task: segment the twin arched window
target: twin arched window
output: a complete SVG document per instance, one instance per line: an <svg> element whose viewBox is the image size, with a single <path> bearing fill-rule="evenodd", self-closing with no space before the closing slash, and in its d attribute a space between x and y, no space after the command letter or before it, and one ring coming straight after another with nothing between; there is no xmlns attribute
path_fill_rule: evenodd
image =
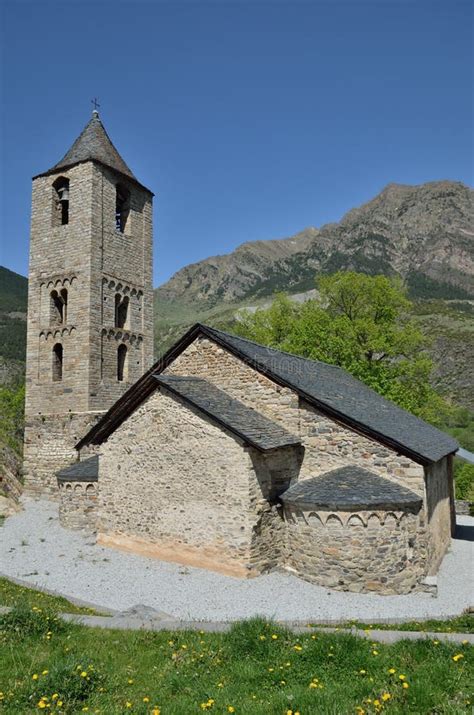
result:
<svg viewBox="0 0 474 715"><path fill-rule="evenodd" d="M63 324L67 323L67 316L68 294L68 290L64 288L59 290L53 290L50 294L50 324Z"/></svg>
<svg viewBox="0 0 474 715"><path fill-rule="evenodd" d="M122 296L118 292L115 296L115 327L121 328L125 328L127 324L129 303L129 296Z"/></svg>

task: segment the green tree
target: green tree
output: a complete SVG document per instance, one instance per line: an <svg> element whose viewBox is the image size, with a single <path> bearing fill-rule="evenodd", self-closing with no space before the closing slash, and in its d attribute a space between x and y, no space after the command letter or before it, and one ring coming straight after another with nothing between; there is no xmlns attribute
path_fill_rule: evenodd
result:
<svg viewBox="0 0 474 715"><path fill-rule="evenodd" d="M252 313L246 312L235 328L238 334L266 345L309 358L339 365L381 394L413 413L435 424L441 424L449 412L449 407L430 385L429 380L433 364L426 352L428 341L411 316L412 307L401 281L380 275L375 276L343 271L321 277L317 281L320 297L297 305L284 294L278 294L270 307Z"/></svg>

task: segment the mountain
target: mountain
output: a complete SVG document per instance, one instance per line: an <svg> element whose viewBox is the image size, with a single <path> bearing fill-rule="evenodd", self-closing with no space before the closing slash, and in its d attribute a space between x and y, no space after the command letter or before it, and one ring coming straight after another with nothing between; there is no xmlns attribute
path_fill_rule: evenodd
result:
<svg viewBox="0 0 474 715"><path fill-rule="evenodd" d="M23 373L26 348L26 324L28 282L26 278L6 268L0 266L0 384L8 383Z"/></svg>
<svg viewBox="0 0 474 715"><path fill-rule="evenodd" d="M339 269L351 269L374 273L399 274L405 279L415 295L457 298L466 298L473 292L474 258L474 217L473 190L459 182L439 181L416 186L390 184L376 197L362 206L348 212L339 223L328 224L319 229L310 227L288 239L249 242L243 244L230 254L212 257L185 267L156 291L158 315L164 304L173 301L189 306L196 305L201 309L270 295L276 291L299 292L314 287L314 274L322 272L332 272Z"/></svg>

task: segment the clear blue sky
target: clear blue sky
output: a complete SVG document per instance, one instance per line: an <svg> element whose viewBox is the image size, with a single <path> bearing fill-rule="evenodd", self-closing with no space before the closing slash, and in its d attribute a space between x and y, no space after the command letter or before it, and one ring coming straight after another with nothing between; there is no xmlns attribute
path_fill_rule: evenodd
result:
<svg viewBox="0 0 474 715"><path fill-rule="evenodd" d="M309 225L317 226L339 219L345 211L375 196L388 182L415 183L446 178L472 183L472 3L468 0L355 0L238 2L156 1L2 0L2 185L1 264L26 275L32 175L47 169L61 158L91 116L91 97L99 96L101 118L115 144L140 181L155 191L155 285L184 265L212 255L228 252L244 241L288 236Z"/></svg>

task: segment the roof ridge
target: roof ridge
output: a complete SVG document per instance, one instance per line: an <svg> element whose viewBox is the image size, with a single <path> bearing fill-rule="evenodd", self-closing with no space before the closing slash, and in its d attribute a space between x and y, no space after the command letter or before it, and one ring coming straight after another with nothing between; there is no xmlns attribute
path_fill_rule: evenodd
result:
<svg viewBox="0 0 474 715"><path fill-rule="evenodd" d="M247 338L214 328L205 324L199 323L195 324L207 330L235 339L241 340L257 347L262 348L267 348L283 355L287 355L291 358L322 365L341 371L343 370L340 366L325 362L325 361L309 358L282 350L278 348L265 345L263 345Z"/></svg>

